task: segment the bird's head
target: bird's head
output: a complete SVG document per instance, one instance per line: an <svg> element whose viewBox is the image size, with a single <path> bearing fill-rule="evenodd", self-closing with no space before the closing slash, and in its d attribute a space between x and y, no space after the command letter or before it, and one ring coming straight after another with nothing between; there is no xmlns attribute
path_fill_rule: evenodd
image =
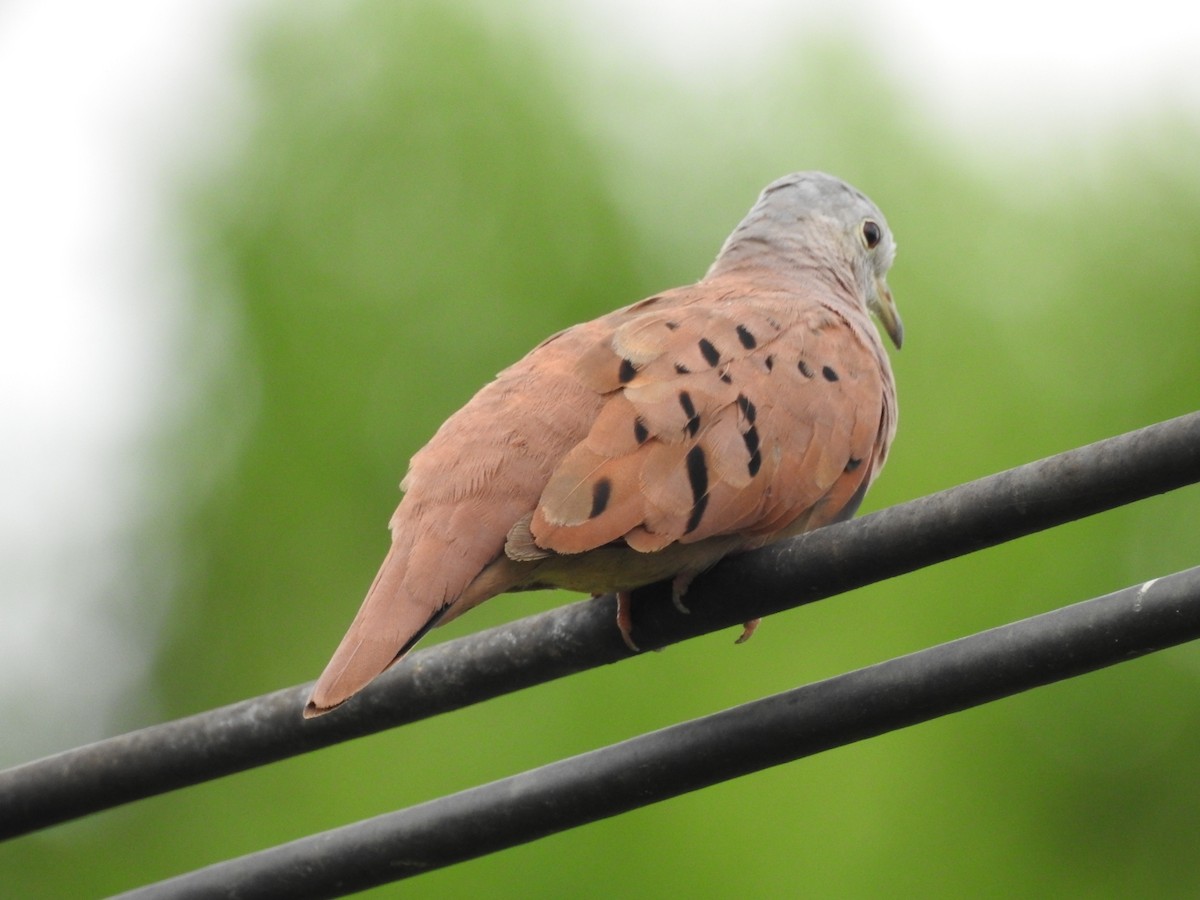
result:
<svg viewBox="0 0 1200 900"><path fill-rule="evenodd" d="M752 263L821 270L842 281L848 267L855 283L848 288L877 317L897 349L903 344L903 325L886 279L895 256L896 246L884 215L866 196L842 180L821 172L802 172L785 176L767 186L750 212L729 237L710 273Z"/></svg>

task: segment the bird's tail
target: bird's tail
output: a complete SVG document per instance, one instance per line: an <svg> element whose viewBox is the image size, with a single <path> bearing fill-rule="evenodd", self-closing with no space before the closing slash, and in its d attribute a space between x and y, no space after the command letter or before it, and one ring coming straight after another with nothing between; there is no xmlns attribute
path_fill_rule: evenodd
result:
<svg viewBox="0 0 1200 900"><path fill-rule="evenodd" d="M402 657L445 614L446 606L421 601L406 589L405 579L410 548L393 543L365 599L349 629L315 685L304 711L304 718L311 718L332 710L347 700Z"/></svg>

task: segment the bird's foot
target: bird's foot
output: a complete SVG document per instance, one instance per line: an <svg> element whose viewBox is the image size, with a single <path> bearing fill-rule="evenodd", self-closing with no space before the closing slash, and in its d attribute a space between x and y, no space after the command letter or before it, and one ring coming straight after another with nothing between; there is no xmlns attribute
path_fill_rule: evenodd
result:
<svg viewBox="0 0 1200 900"><path fill-rule="evenodd" d="M616 591L617 607L616 623L624 642L633 652L637 653L641 650L632 639L631 602L631 591L626 591Z"/></svg>
<svg viewBox="0 0 1200 900"><path fill-rule="evenodd" d="M690 610L683 602L682 598L686 593L695 574L686 572L676 575L673 579L671 585L672 603L678 611L684 614L690 614Z"/></svg>
<svg viewBox="0 0 1200 900"><path fill-rule="evenodd" d="M758 617L744 623L742 634L736 639L735 644L742 644L750 639L757 629L761 621Z"/></svg>

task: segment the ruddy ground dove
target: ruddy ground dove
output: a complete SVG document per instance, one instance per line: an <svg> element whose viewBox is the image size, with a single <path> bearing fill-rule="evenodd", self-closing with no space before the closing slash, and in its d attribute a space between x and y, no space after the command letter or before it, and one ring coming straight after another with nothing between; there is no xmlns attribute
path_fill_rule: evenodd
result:
<svg viewBox="0 0 1200 900"><path fill-rule="evenodd" d="M595 593L618 591L621 630L629 643L628 591L651 582L672 578L677 600L693 578L723 557L849 517L882 467L895 431L897 410L893 377L886 352L868 316L873 311L898 348L904 333L885 279L896 249L882 213L861 193L833 176L812 172L788 175L770 184L725 243L705 278L559 332L501 373L447 421L411 461L402 501L391 520L392 546L348 632L316 684L303 714L312 717L338 706L407 653L426 632L501 592L532 587L559 587Z"/></svg>

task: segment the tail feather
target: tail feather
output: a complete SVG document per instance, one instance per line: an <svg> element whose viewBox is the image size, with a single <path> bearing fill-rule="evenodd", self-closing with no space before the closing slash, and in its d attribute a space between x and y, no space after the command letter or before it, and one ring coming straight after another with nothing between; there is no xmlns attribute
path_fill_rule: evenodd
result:
<svg viewBox="0 0 1200 900"><path fill-rule="evenodd" d="M403 585L409 548L393 543L364 601L350 627L316 684L304 711L305 718L311 718L332 710L347 700L402 657L445 613L446 607L419 602Z"/></svg>

